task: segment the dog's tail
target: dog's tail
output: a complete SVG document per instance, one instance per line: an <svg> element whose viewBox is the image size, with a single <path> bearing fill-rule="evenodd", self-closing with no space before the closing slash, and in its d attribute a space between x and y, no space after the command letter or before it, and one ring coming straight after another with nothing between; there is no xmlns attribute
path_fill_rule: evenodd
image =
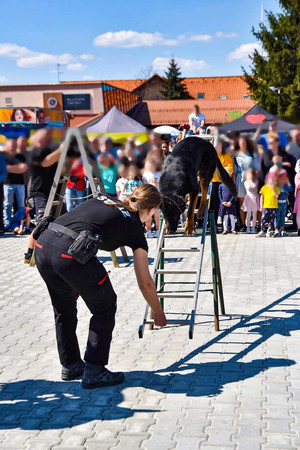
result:
<svg viewBox="0 0 300 450"><path fill-rule="evenodd" d="M217 158L216 174L223 184L227 186L231 193L235 198L236 194L237 196L236 187L234 183L230 177L227 172L223 167L221 163L219 158Z"/></svg>

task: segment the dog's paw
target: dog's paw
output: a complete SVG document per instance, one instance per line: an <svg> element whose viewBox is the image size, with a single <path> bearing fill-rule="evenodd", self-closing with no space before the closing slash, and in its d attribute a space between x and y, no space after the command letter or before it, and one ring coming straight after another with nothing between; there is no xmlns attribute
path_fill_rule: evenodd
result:
<svg viewBox="0 0 300 450"><path fill-rule="evenodd" d="M186 222L184 229L184 233L185 232L187 236L189 236L193 235L194 231L195 228L194 223L191 223L187 221Z"/></svg>
<svg viewBox="0 0 300 450"><path fill-rule="evenodd" d="M197 219L200 220L198 219L203 219L204 217L205 211L205 207L204 209L200 207L198 210L197 215Z"/></svg>

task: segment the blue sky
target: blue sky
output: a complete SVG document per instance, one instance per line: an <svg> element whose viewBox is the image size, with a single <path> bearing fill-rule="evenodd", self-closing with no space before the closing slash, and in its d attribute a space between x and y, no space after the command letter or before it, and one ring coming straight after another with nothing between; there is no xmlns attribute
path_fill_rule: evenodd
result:
<svg viewBox="0 0 300 450"><path fill-rule="evenodd" d="M0 83L10 84L35 83L55 83L57 79L57 63L61 64L61 80L89 80L139 78L151 65L154 72L163 74L169 58L173 56L178 60L183 76L216 76L241 74L241 65L248 67L249 60L247 56L258 44L251 32L252 25L257 28L260 21L262 3L265 10L279 12L278 2L274 0L190 0L186 2L175 0L153 0L146 2L135 0L103 2L102 0L29 0L25 2L1 0L0 63Z"/></svg>

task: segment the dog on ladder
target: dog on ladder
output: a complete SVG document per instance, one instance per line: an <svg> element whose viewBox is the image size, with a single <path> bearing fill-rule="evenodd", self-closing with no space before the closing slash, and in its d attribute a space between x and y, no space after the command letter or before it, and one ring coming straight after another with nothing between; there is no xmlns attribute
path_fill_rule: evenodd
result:
<svg viewBox="0 0 300 450"><path fill-rule="evenodd" d="M208 188L210 182L215 171L221 182L228 187L233 196L236 196L236 189L234 184L230 177L222 165L212 144L198 137L191 137L182 140L176 144L171 154L166 159L161 177L159 183L159 189L163 196L163 203L161 207L165 220L168 233L174 233L177 229L180 216L184 211L186 206L186 197L189 193L189 205L186 222L184 230L187 235L192 235L195 229L194 218L194 211L196 207L199 191L199 187L198 176L202 194L200 206L197 215L198 219L202 218L204 214Z"/></svg>

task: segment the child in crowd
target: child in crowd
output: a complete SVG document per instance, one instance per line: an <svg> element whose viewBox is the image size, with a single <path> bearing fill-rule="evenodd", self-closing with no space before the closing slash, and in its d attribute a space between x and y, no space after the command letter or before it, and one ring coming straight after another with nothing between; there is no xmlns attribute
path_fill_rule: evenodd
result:
<svg viewBox="0 0 300 450"><path fill-rule="evenodd" d="M298 231L298 236L300 236L300 159L298 159L296 164L295 171L296 169L295 184L295 195L294 212L296 215L296 220Z"/></svg>
<svg viewBox="0 0 300 450"><path fill-rule="evenodd" d="M256 237L272 237L274 233L274 223L276 215L276 211L278 207L278 197L280 193L280 189L276 184L276 177L275 173L269 173L266 178L266 184L262 187L260 191L261 197L261 209L262 213L261 224L261 230Z"/></svg>
<svg viewBox="0 0 300 450"><path fill-rule="evenodd" d="M86 194L86 190L85 171L83 166L82 157L73 160L71 167L70 176L67 182L65 194L66 194L66 206L68 212L84 201L84 197Z"/></svg>
<svg viewBox="0 0 300 450"><path fill-rule="evenodd" d="M255 170L249 168L246 173L244 184L246 191L246 195L243 202L241 209L248 214L246 214L246 233L255 233L255 229L257 217L257 212L260 208L259 196L257 188L258 184L257 176ZM251 223L251 216L252 218L252 226Z"/></svg>
<svg viewBox="0 0 300 450"><path fill-rule="evenodd" d="M235 229L236 209L234 198L227 187L223 184L220 184L219 189L219 198L220 200L219 215L223 220L223 230L222 234L228 234L228 221L230 218L231 226L231 232L236 235L237 233Z"/></svg>
<svg viewBox="0 0 300 450"><path fill-rule="evenodd" d="M23 208L19 208L11 219L10 224L10 228L13 229L14 233L18 235L23 235L26 231L30 229L31 218L30 213L30 212L32 208L28 205L27 205Z"/></svg>
<svg viewBox="0 0 300 450"><path fill-rule="evenodd" d="M121 163L118 169L118 174L119 178L116 183L116 187L117 197L120 198L121 188L122 186L126 181L128 174L128 168L129 164Z"/></svg>
<svg viewBox="0 0 300 450"><path fill-rule="evenodd" d="M121 201L133 194L134 190L139 186L142 184L140 177L139 171L135 163L131 162L128 167L128 174L127 178L124 178L122 183L121 184L121 188L119 198Z"/></svg>
<svg viewBox="0 0 300 450"><path fill-rule="evenodd" d="M158 186L158 182L161 175L161 171L157 171L157 163L155 159L146 159L145 161L144 172L143 170L142 180L144 184L153 184L157 187Z"/></svg>
<svg viewBox="0 0 300 450"><path fill-rule="evenodd" d="M117 197L116 188L116 184L118 173L118 164L116 164L113 156L110 153L106 152L104 153L100 153L97 157L97 161L99 170L104 186L105 190L107 194L113 197Z"/></svg>
<svg viewBox="0 0 300 450"><path fill-rule="evenodd" d="M280 193L278 199L278 207L276 211L275 224L275 232L273 237L288 236L284 229L285 223L285 219L287 208L287 204L289 192L293 190L292 186L290 185L286 170L280 169L278 176L278 184L280 188Z"/></svg>
<svg viewBox="0 0 300 450"><path fill-rule="evenodd" d="M142 178L144 184L151 184L157 187L158 187L159 177L160 179L161 173L162 172L157 171L157 164L156 160L149 158L151 159L146 159L145 164L145 166ZM152 217L147 221L145 225L146 227L147 235L146 233L147 238L158 237L159 231L159 211L157 211L154 215L155 224L156 228L154 235L153 235L151 230L152 224Z"/></svg>

